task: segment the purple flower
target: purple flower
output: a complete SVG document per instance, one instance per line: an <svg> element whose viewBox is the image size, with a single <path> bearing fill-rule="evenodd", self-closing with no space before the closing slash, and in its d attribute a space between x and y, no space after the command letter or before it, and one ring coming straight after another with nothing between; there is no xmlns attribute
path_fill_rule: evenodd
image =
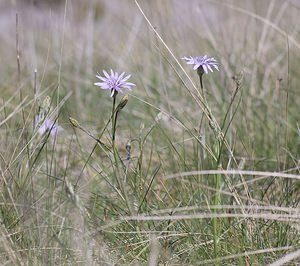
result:
<svg viewBox="0 0 300 266"><path fill-rule="evenodd" d="M54 136L59 132L63 130L60 126L58 126L55 122L48 118L45 118L43 119L42 115L37 115L35 119L35 122L38 128L38 131L39 135L44 135L44 134L49 132L50 130L50 135L53 136Z"/></svg>
<svg viewBox="0 0 300 266"><path fill-rule="evenodd" d="M212 57L210 58L206 55L202 56L204 57L198 56L200 57L191 57L193 56L187 57L183 57L181 58L187 62L187 64L191 64L194 65L193 70L195 70L202 66L203 69L206 75L207 74L209 69L212 73L213 71L213 67L217 70L219 71L217 60Z"/></svg>
<svg viewBox="0 0 300 266"><path fill-rule="evenodd" d="M123 92L123 89L126 90L130 91L135 84L126 81L132 76L130 75L126 75L128 76L124 77L125 72L119 75L116 71L115 74L111 69L110 73L111 72L110 76L104 69L103 72L104 76L100 76L98 72L97 75L95 76L103 82L97 82L93 84L97 86L98 86L105 90L111 90L111 97L116 96L118 92Z"/></svg>

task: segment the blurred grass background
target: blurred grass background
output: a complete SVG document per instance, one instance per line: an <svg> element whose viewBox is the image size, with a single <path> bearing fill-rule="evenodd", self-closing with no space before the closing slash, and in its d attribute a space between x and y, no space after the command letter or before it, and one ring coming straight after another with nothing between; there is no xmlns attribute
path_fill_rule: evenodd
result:
<svg viewBox="0 0 300 266"><path fill-rule="evenodd" d="M299 248L299 161L300 141L299 118L299 62L300 52L299 1L237 1L167 0L137 1L158 34L148 25L135 1L104 0L100 1L16 1L0 1L1 58L0 73L1 103L0 114L1 183L0 214L1 229L0 256L3 265L158 265L267 265ZM118 168L110 154L95 144L91 138L70 124L68 117L73 117L97 137L110 117L112 102L108 94L93 85L102 69L131 73L136 87L130 94L129 101L118 119L117 144L120 162L126 162ZM191 81L198 86L198 78L195 72L179 59L183 56L205 55L214 56L220 64L220 71L204 76L206 106L210 116L203 116L198 94ZM49 114L58 118L58 123L64 130L56 138L39 136L33 128L34 118L46 96L50 96L52 108ZM217 170L251 170L251 174L217 174ZM212 122L217 122L226 136L228 148ZM182 65L186 75L161 41L160 36ZM105 143L110 144L110 134L107 130L101 138ZM125 189L116 184L116 175L124 181ZM130 162L126 161L128 142L131 146ZM18 43L20 70L17 63L16 32ZM215 171L214 175L202 174L202 169ZM179 177L168 180L164 177L178 173ZM139 221L138 215L149 217L149 221ZM262 171L266 174L256 175L254 171ZM297 264L297 258L289 263ZM184 172L193 172L184 177Z"/></svg>

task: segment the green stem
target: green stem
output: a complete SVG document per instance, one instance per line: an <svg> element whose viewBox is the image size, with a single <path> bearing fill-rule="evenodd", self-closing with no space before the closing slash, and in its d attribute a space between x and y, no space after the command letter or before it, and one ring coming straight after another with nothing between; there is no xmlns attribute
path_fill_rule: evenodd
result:
<svg viewBox="0 0 300 266"><path fill-rule="evenodd" d="M116 99L116 95L114 95L113 98L112 116L112 145L114 150L115 143L115 139L116 125L116 116L115 109Z"/></svg>
<svg viewBox="0 0 300 266"><path fill-rule="evenodd" d="M115 163L116 179L119 186L122 194L123 194L124 198L125 201L129 210L130 214L133 214L133 209L130 203L126 188L126 186L123 179L121 177L119 170L119 155L116 148L115 141L116 126L117 122L118 110L116 110L116 96L118 95L114 95L113 98L112 117L111 116L112 122L112 146L114 159Z"/></svg>
<svg viewBox="0 0 300 266"><path fill-rule="evenodd" d="M220 242L221 228L221 222L219 218L214 218L213 221L213 225L214 245L214 256L216 260L219 256L220 250L219 240ZM214 206L221 206L222 202L221 201L220 188L221 190L221 176L222 175L219 174L215 175L215 191L214 202ZM221 145L218 141L218 149L217 153L219 153L218 155L217 166L217 170L222 169L220 161L221 157L220 152L221 154ZM217 213L220 208L214 208L214 212ZM219 263L216 264L219 265Z"/></svg>
<svg viewBox="0 0 300 266"><path fill-rule="evenodd" d="M214 257L217 259L219 256L219 243L221 231L220 224L220 219L218 218L214 218L213 221L213 226L214 244ZM214 199L214 204L215 206L219 206L221 205L220 188L221 182L221 177L218 173L215 177L215 186L216 192ZM214 213L217 213L219 208L214 208Z"/></svg>

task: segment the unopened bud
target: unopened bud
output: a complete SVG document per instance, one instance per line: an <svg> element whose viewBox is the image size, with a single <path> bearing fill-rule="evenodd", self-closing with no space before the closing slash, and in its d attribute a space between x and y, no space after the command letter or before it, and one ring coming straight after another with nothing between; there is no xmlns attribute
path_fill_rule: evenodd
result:
<svg viewBox="0 0 300 266"><path fill-rule="evenodd" d="M128 95L125 95L121 100L117 107L116 112L117 110L117 112L121 110L125 107L128 102Z"/></svg>
<svg viewBox="0 0 300 266"><path fill-rule="evenodd" d="M42 101L41 106L40 106L43 112L48 112L50 110L51 104L51 100L50 96L46 96L44 100Z"/></svg>
<svg viewBox="0 0 300 266"><path fill-rule="evenodd" d="M80 126L79 122L75 119L71 117L69 117L69 120L71 124L75 127L80 127Z"/></svg>

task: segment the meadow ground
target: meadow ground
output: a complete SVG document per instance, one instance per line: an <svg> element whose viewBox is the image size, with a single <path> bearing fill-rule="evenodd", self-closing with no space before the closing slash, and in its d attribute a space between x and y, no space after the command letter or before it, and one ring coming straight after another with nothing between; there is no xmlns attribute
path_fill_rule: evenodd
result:
<svg viewBox="0 0 300 266"><path fill-rule="evenodd" d="M297 265L300 261L299 203L300 199L300 117L299 113L300 57L300 1L176 0L127 1L109 0L74 1L70 0L45 1L0 1L0 87L1 91L0 122L0 265ZM132 75L128 81L136 85L130 92L110 98L110 93L94 85L97 81L96 74L111 70ZM200 88L198 73L181 58L200 55L212 56L219 62L219 70L203 76L204 90Z"/></svg>

